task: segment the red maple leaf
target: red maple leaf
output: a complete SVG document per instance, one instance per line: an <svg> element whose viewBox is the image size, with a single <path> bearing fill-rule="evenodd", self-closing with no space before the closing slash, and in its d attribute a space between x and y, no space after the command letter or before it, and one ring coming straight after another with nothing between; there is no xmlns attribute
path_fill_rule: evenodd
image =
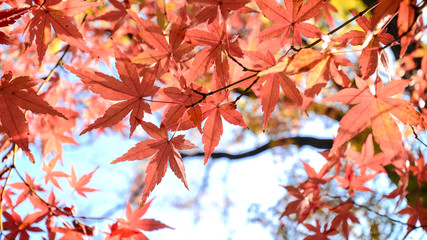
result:
<svg viewBox="0 0 427 240"><path fill-rule="evenodd" d="M338 134L335 138L331 153L333 153L343 144L365 129L370 120L374 137L388 158L393 158L399 155L403 151L402 136L398 127L391 114L405 124L409 124L413 126L423 126L423 119L420 113L414 109L412 105L405 100L395 99L391 97L402 92L409 83L407 80L394 80L387 83L383 86L382 80L378 77L375 82L375 94L371 93L369 86L364 80L356 77L356 81L357 89L353 88L347 88L322 100L324 102L328 101L341 102L347 104L357 104L348 111L341 120Z"/></svg>
<svg viewBox="0 0 427 240"><path fill-rule="evenodd" d="M339 176L335 176L335 180L339 183L341 188L347 189L351 197L354 197L354 191L372 191L372 190L362 185L364 184L377 176L377 174L372 174L356 175L353 169L353 164L347 163L347 165L345 171L345 176L343 177Z"/></svg>
<svg viewBox="0 0 427 240"><path fill-rule="evenodd" d="M330 229L335 229L339 227L340 225L342 228L343 234L348 240L349 232L349 227L348 220L350 220L354 223L359 223L359 221L352 210L353 208L353 204L351 203L347 203L343 204L338 207L331 207L337 214L333 220Z"/></svg>
<svg viewBox="0 0 427 240"><path fill-rule="evenodd" d="M315 184L324 184L328 182L333 178L332 176L328 177L325 178L325 175L331 168L330 164L328 162L324 164L319 173L316 172L314 168L313 168L307 163L303 161L302 162L303 164L307 174L308 175L308 179L309 181L314 183Z"/></svg>
<svg viewBox="0 0 427 240"><path fill-rule="evenodd" d="M75 68L65 64L65 68L76 75L81 78L84 83L88 86L91 91L98 94L102 97L106 99L120 102L114 104L106 110L105 114L82 131L80 135L97 128L104 127L108 127L116 124L124 118L131 112L130 119L130 135L131 137L137 125L136 118L143 119L145 112L151 113L150 105L146 101L145 97L153 96L157 92L158 87L154 86L155 78L152 71L146 71L141 82L140 75L138 70L134 63L114 44L113 45L115 51L116 67L122 81L99 72L93 72Z"/></svg>
<svg viewBox="0 0 427 240"><path fill-rule="evenodd" d="M20 17L30 11L33 8L26 7L28 8L16 8L4 9L0 10L0 27L5 27L11 25L17 21ZM0 44L7 44L9 45L13 43L5 33L1 32L0 33Z"/></svg>
<svg viewBox="0 0 427 240"><path fill-rule="evenodd" d="M28 42L31 43L36 39L37 50L39 65L41 65L46 51L51 39L51 26L58 37L69 44L89 53L90 51L77 27L73 25L71 16L80 13L86 9L99 5L99 3L91 2L80 0L65 1L59 0L45 0L33 13L33 18L28 23L26 27Z"/></svg>
<svg viewBox="0 0 427 240"><path fill-rule="evenodd" d="M80 178L78 180L75 172L74 167L73 165L71 168L71 174L69 179L68 180L69 183L72 188L80 195L86 197L85 192L91 192L98 191L95 189L86 187L86 186L90 181L93 176L93 175L98 168L96 168L91 172L89 174L85 174Z"/></svg>
<svg viewBox="0 0 427 240"><path fill-rule="evenodd" d="M328 224L321 225L317 219L316 222L316 226L313 225L308 223L304 223L303 225L309 230L315 233L313 234L315 235L310 235L304 238L304 240L328 240L329 238L328 236L332 235L332 236L337 234L340 232L333 228L332 226L328 228L327 226Z"/></svg>
<svg viewBox="0 0 427 240"><path fill-rule="evenodd" d="M353 65L347 58L339 54L335 54L331 51L327 50L322 52L308 48L310 49L303 49L296 54L290 63L290 67L297 72L309 71L308 72L306 84L307 85L305 90L304 95L308 97L313 98L324 88L329 81L331 75L334 81L341 86L346 87L350 87L350 81L346 74L340 68L340 66L349 66Z"/></svg>
<svg viewBox="0 0 427 240"><path fill-rule="evenodd" d="M117 219L117 222L110 226L111 232L107 239L118 239L117 236L121 239L127 238L132 239L143 239L148 240L148 238L144 235L142 231L151 231L166 228L174 229L166 225L161 222L154 219L142 219L146 212L152 202L151 199L148 203L143 206L132 211L131 205L127 202L126 211L126 219L121 218Z"/></svg>
<svg viewBox="0 0 427 240"><path fill-rule="evenodd" d="M187 0L188 3L195 4L201 4L205 7L195 16L196 23L200 23L208 21L208 23L212 23L217 17L219 13L222 15L223 19L227 19L228 15L231 10L237 10L245 6L250 0Z"/></svg>
<svg viewBox="0 0 427 240"><path fill-rule="evenodd" d="M363 31L352 30L336 39L336 41L343 42L344 44L359 45L363 45L363 49L360 56L359 61L360 66L363 80L369 77L374 73L377 68L378 64L378 56L381 51L380 43L384 44L388 44L394 40L393 36L385 31L387 29L381 29L378 33L374 33L375 29L372 27L371 20L372 19L368 20L365 16L362 16L358 18L357 17L356 21ZM355 16L359 13L352 11L353 16Z"/></svg>
<svg viewBox="0 0 427 240"><path fill-rule="evenodd" d="M316 211L322 204L320 200L321 196L318 194L320 193L319 188L313 188L310 186L307 190L304 186L303 182L298 188L291 186L283 186L287 190L289 194L297 198L298 199L291 202L287 205L285 211L281 214L280 218L295 213L299 223L303 222L309 215L312 212ZM313 184L308 184L311 185Z"/></svg>
<svg viewBox="0 0 427 240"><path fill-rule="evenodd" d="M18 146L26 152L32 162L34 162L34 158L28 147L29 139L28 141L29 129L26 121L24 112L20 108L32 111L34 113L41 113L55 115L67 119L65 116L53 108L45 101L36 94L31 88L41 82L40 80L34 79L28 76L23 76L12 79L12 72L9 71L5 73L1 79L0 92L0 117L1 123L7 134ZM27 92L23 90L28 89Z"/></svg>
<svg viewBox="0 0 427 240"><path fill-rule="evenodd" d="M410 43L414 40L415 30L413 26L419 15L417 14L418 8L416 7L417 1L415 0L408 0L404 1L400 1L398 18L397 21L398 30L398 34L400 37L400 41L401 47L400 56L402 57L406 51Z"/></svg>
<svg viewBox="0 0 427 240"><path fill-rule="evenodd" d="M271 68L260 74L261 76L258 84L262 86L260 95L262 107L262 111L264 112L263 119L263 129L265 130L267 126L268 121L278 102L279 98L280 88L284 92L286 96L300 106L302 103L302 98L300 93L294 81L288 77L286 73L282 70L278 72L274 71L271 73L267 72L274 66L277 64L276 60L274 56L268 49L266 55L258 51L257 52L247 51L245 53L248 57L257 62L259 67L266 68Z"/></svg>
<svg viewBox="0 0 427 240"><path fill-rule="evenodd" d="M159 66L157 71L157 77L168 71L170 67L174 66L181 61L185 54L189 53L194 47L193 45L183 42L186 32L187 25L186 24L186 12L184 9L181 13L171 25L171 29L168 37L169 44L159 26L148 20L142 18L132 11L129 10L128 13L135 22L140 31L140 35L152 48L145 49L145 50L132 59L133 62L146 65L150 65L155 63Z"/></svg>
<svg viewBox="0 0 427 240"><path fill-rule="evenodd" d="M111 164L126 161L142 160L152 156L152 157L147 167L145 181L146 185L142 196L141 205L143 205L154 188L160 183L166 172L168 164L174 173L184 184L187 189L188 189L183 161L178 151L179 150L185 150L195 148L197 147L189 141L184 139L184 135L179 135L169 139L166 127L162 124L159 128L153 124L136 119L141 125L147 133L150 136L155 139L146 140L138 143L126 153L122 156L114 160Z"/></svg>
<svg viewBox="0 0 427 240"><path fill-rule="evenodd" d="M167 97L167 101L177 104L169 104L165 110L162 119L162 123L169 129L174 129L175 126L182 130L182 118L185 113L187 113L193 125L190 127L197 126L200 132L202 132L201 124L203 122L201 106L198 104L192 107L186 107L192 105L202 99L201 95L196 93L192 88L196 88L200 92L203 88L198 86L194 83L190 83L190 87L186 87L184 91L176 87L169 87L162 89L162 93Z"/></svg>
<svg viewBox="0 0 427 240"><path fill-rule="evenodd" d="M69 177L69 175L61 171L55 171L54 169L58 160L59 160L59 157L54 157L56 158L51 159L47 165L45 160L42 161L42 169L46 174L44 177L45 186L49 182L51 182L53 185L62 190L62 189L57 180L57 178L64 178Z"/></svg>
<svg viewBox="0 0 427 240"><path fill-rule="evenodd" d="M366 169L368 168L378 173L385 172L384 166L392 163L390 159L385 158L384 152L381 152L375 155L375 152L372 138L372 134L369 134L364 145L363 145L360 153L352 148L348 149L348 153L354 161L354 163L359 167L361 175L365 174Z"/></svg>
<svg viewBox="0 0 427 240"><path fill-rule="evenodd" d="M33 135L36 135L42 142L42 155L44 160L52 151L55 155L55 158L60 158L62 162L63 144L69 143L67 144L79 145L77 141L74 139L72 131L76 123L76 119L79 115L79 113L69 109L58 107L57 110L67 116L67 120L54 116L46 115L37 119L37 121L32 121L31 127L31 131L37 133Z"/></svg>
<svg viewBox="0 0 427 240"><path fill-rule="evenodd" d="M420 222L421 226L423 226L424 231L427 231L427 210L425 207L423 199L421 197L416 200L416 204L414 207L414 204L409 202L408 203L409 206L403 209L398 212L400 214L408 214L410 215L407 221L407 230L408 232L412 231L417 224L418 220Z"/></svg>
<svg viewBox="0 0 427 240"><path fill-rule="evenodd" d="M28 186L29 186L35 191L46 191L39 185L34 183L34 179L32 178L27 174L26 173L25 183L23 182L18 182L10 184L10 187L23 190L23 192L17 197L15 205L16 206L23 202L25 200L30 196L33 195L33 190L32 192Z"/></svg>
<svg viewBox="0 0 427 240"><path fill-rule="evenodd" d="M124 23L128 20L129 16L126 10L130 8L129 0L125 0L124 2L120 2L116 0L109 0L112 6L108 6L105 8L107 12L106 12L100 16L94 18L93 20L103 20L109 22L116 22L116 23L111 31L113 35L117 30L121 28ZM110 8L114 8L114 10L108 11Z"/></svg>
<svg viewBox="0 0 427 240"><path fill-rule="evenodd" d="M219 143L223 130L222 117L228 122L232 124L244 127L247 127L240 112L237 111L234 103L225 103L221 104L226 98L226 94L220 95L218 94L213 96L207 104L203 106L203 117L207 119L205 123L203 128L203 132L202 141L204 145L205 155L204 163L206 164L209 158Z"/></svg>
<svg viewBox="0 0 427 240"><path fill-rule="evenodd" d="M190 70L191 79L194 79L209 70L215 62L215 81L212 81L211 85L211 90L218 89L229 83L229 70L228 55L236 57L242 57L243 55L242 51L238 45L230 40L226 32L226 25L224 21L220 26L219 21L216 20L207 26L208 31L197 29L192 29L186 32L186 40L192 44L206 47L196 54Z"/></svg>
<svg viewBox="0 0 427 240"><path fill-rule="evenodd" d="M258 7L261 9L264 16L275 23L265 28L260 34L260 38L272 38L281 35L282 43L287 39L290 32L292 32L292 46L295 41L299 45L303 44L301 35L312 38L319 38L321 34L320 30L315 26L309 23L303 22L317 15L324 4L324 0L313 0L305 2L301 0L284 0L285 8L274 0L256 0Z"/></svg>
<svg viewBox="0 0 427 240"><path fill-rule="evenodd" d="M40 217L40 212L33 213L28 215L22 220L19 214L12 210L11 214L7 212L1 213L5 216L6 221L2 223L5 230L11 231L5 236L7 240L8 239L30 240L30 237L27 231L36 232L43 232L42 228L31 226L31 225L41 220ZM19 233L19 238L17 237Z"/></svg>

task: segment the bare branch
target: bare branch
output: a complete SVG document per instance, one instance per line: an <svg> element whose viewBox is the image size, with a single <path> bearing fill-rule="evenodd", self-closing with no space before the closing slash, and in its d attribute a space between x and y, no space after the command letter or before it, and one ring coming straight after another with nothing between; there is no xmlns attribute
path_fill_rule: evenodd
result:
<svg viewBox="0 0 427 240"><path fill-rule="evenodd" d="M231 160L237 160L242 159L248 157L254 156L274 147L280 146L293 145L300 147L305 146L310 146L321 149L330 149L333 144L333 139L322 139L310 137L290 137L288 138L284 138L276 140L271 140L267 143L261 146L249 151L237 154L233 154L222 152L216 152L212 153L211 158L214 159L223 158L227 158ZM180 153L183 158L204 156L206 154L203 152L196 153L190 154Z"/></svg>

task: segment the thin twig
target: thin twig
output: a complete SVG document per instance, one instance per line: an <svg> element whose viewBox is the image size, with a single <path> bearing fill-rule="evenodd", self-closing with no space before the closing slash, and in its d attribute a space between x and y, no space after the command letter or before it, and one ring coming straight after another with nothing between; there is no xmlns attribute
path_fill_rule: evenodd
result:
<svg viewBox="0 0 427 240"><path fill-rule="evenodd" d="M240 98L244 95L257 83L260 78L259 76L243 91L233 102L235 105L239 99L240 101Z"/></svg>
<svg viewBox="0 0 427 240"><path fill-rule="evenodd" d="M202 98L196 102L190 105L186 106L186 108L194 107L195 106L200 103L204 100L209 96L219 92L227 89L242 82L250 79L256 76L258 74L256 73L254 74L239 80L235 82L225 86L213 91L207 93L195 92L202 96ZM194 92L194 89L193 90Z"/></svg>
<svg viewBox="0 0 427 240"><path fill-rule="evenodd" d="M339 26L328 33L327 34L327 35L331 35L335 33L343 28L358 18L362 16L373 9L379 5L379 2L375 2L377 3L372 4L352 18L348 20ZM320 38L315 41L307 46L297 49L296 48L292 48L293 50L298 52L303 49L307 48L311 48L324 40Z"/></svg>
<svg viewBox="0 0 427 240"><path fill-rule="evenodd" d="M411 125L410 126L411 128L414 136L415 138L416 139L422 144L426 147L427 147L427 144L425 143L421 140L419 138L416 132L415 131L414 127Z"/></svg>
<svg viewBox="0 0 427 240"><path fill-rule="evenodd" d="M246 67L231 55L229 54L228 53L228 57L242 68L244 72L245 71L254 72L259 73L261 71L252 69Z"/></svg>

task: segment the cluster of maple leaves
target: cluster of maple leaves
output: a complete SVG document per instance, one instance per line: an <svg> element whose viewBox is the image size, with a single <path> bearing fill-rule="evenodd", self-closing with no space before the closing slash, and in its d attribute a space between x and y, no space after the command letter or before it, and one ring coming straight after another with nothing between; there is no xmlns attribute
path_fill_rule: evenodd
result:
<svg viewBox="0 0 427 240"><path fill-rule="evenodd" d="M331 150L323 153L327 161L319 172L303 161L309 179L297 186L284 186L297 199L287 206L281 217L295 214L298 221L314 234L305 239L324 239L340 233L347 238L352 225L360 222L353 212L357 204L351 201L358 192L372 191L363 185L380 174L388 175L397 188L385 197L407 199L407 207L397 213L411 215L407 222L408 232L421 226L427 231L427 202L422 194L427 180L427 170L422 152L415 152L405 145L401 129L410 127L415 135L426 127L427 112L421 103L426 101L427 54L416 34L426 28L419 14L427 2L410 0L383 0L361 12L351 11L353 18L343 25L356 21L359 30L350 30L337 37L333 34L342 28L318 29L322 20L330 26L336 25L331 15L338 10L327 0L286 0L281 4L275 0L196 0L156 1L109 0L105 2L76 0L2 0L0 4L0 43L6 46L2 51L0 94L1 150L5 167L0 174L3 183L1 196L2 232L9 239L29 239L29 232L47 232L47 238L78 239L96 234L92 226L85 225L72 209L56 200L54 192L62 189L57 179L66 178L76 193L84 197L95 190L87 187L96 169L78 179L73 167L70 174L55 170L58 161L62 162L63 144L79 144L75 137L79 124L86 124L80 134L96 131L99 135L108 128L124 133L129 128L129 139L140 125L149 138L111 162L115 165L125 161L150 159L147 167L140 208L133 209L127 204L126 219L117 219L105 233L108 239L146 239L142 232L170 227L153 219L141 219L152 201L146 202L152 192L161 181L169 167L188 189L184 164L180 151L198 148L180 133L193 129L201 134L205 165L220 142L223 131L223 120L246 129L248 125L237 107L240 100L253 93L262 110L262 130L268 130L268 123L278 104L285 100L288 108L306 115L314 102L339 102L352 106L342 118ZM32 162L43 161L44 184L52 183L55 189L45 200L40 194L47 191L27 174L23 178L15 164L15 155L18 148L23 150ZM417 69L417 59L422 58L420 70L409 79L395 79L388 66L387 47L401 45L402 71ZM332 202L323 187L333 181L347 191L347 198ZM307 220L321 208L330 210L334 217L330 224L317 221L315 226ZM37 211L22 218L14 209L28 199ZM111 76L101 69L93 70L103 62L109 68L113 56L119 78ZM360 150L348 142L367 130L369 134ZM387 25L397 13L398 38L386 32ZM29 143L41 143L42 160L34 158ZM7 183L13 170L22 178L21 182ZM393 79L388 81L379 73L382 65ZM412 89L409 102L401 97L409 85ZM148 121L155 111L162 116L156 124ZM408 47L414 43L418 49L407 55ZM78 77L81 81L67 80L70 75ZM372 17L362 16L373 8ZM330 88L341 89L332 95ZM40 229L42 220L47 224ZM354 74L346 69L357 70Z"/></svg>

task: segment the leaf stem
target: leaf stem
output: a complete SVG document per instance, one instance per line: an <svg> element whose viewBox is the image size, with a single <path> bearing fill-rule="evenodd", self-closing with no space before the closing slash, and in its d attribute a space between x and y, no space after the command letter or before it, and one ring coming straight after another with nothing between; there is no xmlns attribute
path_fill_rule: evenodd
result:
<svg viewBox="0 0 427 240"><path fill-rule="evenodd" d="M258 72L254 74L239 80L235 82L225 86L213 91L211 91L207 93L202 93L197 91L198 94L202 95L202 98L198 101L190 105L186 106L186 108L194 107L196 105L200 103L204 100L209 96L219 92L227 89L242 82L250 79L256 76L257 76ZM194 88L193 91L195 91Z"/></svg>
<svg viewBox="0 0 427 240"><path fill-rule="evenodd" d="M360 11L357 15L346 21L336 28L330 31L327 35L331 35L337 32L358 18L362 16L373 9L379 5L379 2L375 2L377 3L372 4L365 9L361 12ZM298 52L303 49L307 48L311 48L323 41L321 38L320 38L315 41L307 46L297 49L296 49L292 47L293 50Z"/></svg>

